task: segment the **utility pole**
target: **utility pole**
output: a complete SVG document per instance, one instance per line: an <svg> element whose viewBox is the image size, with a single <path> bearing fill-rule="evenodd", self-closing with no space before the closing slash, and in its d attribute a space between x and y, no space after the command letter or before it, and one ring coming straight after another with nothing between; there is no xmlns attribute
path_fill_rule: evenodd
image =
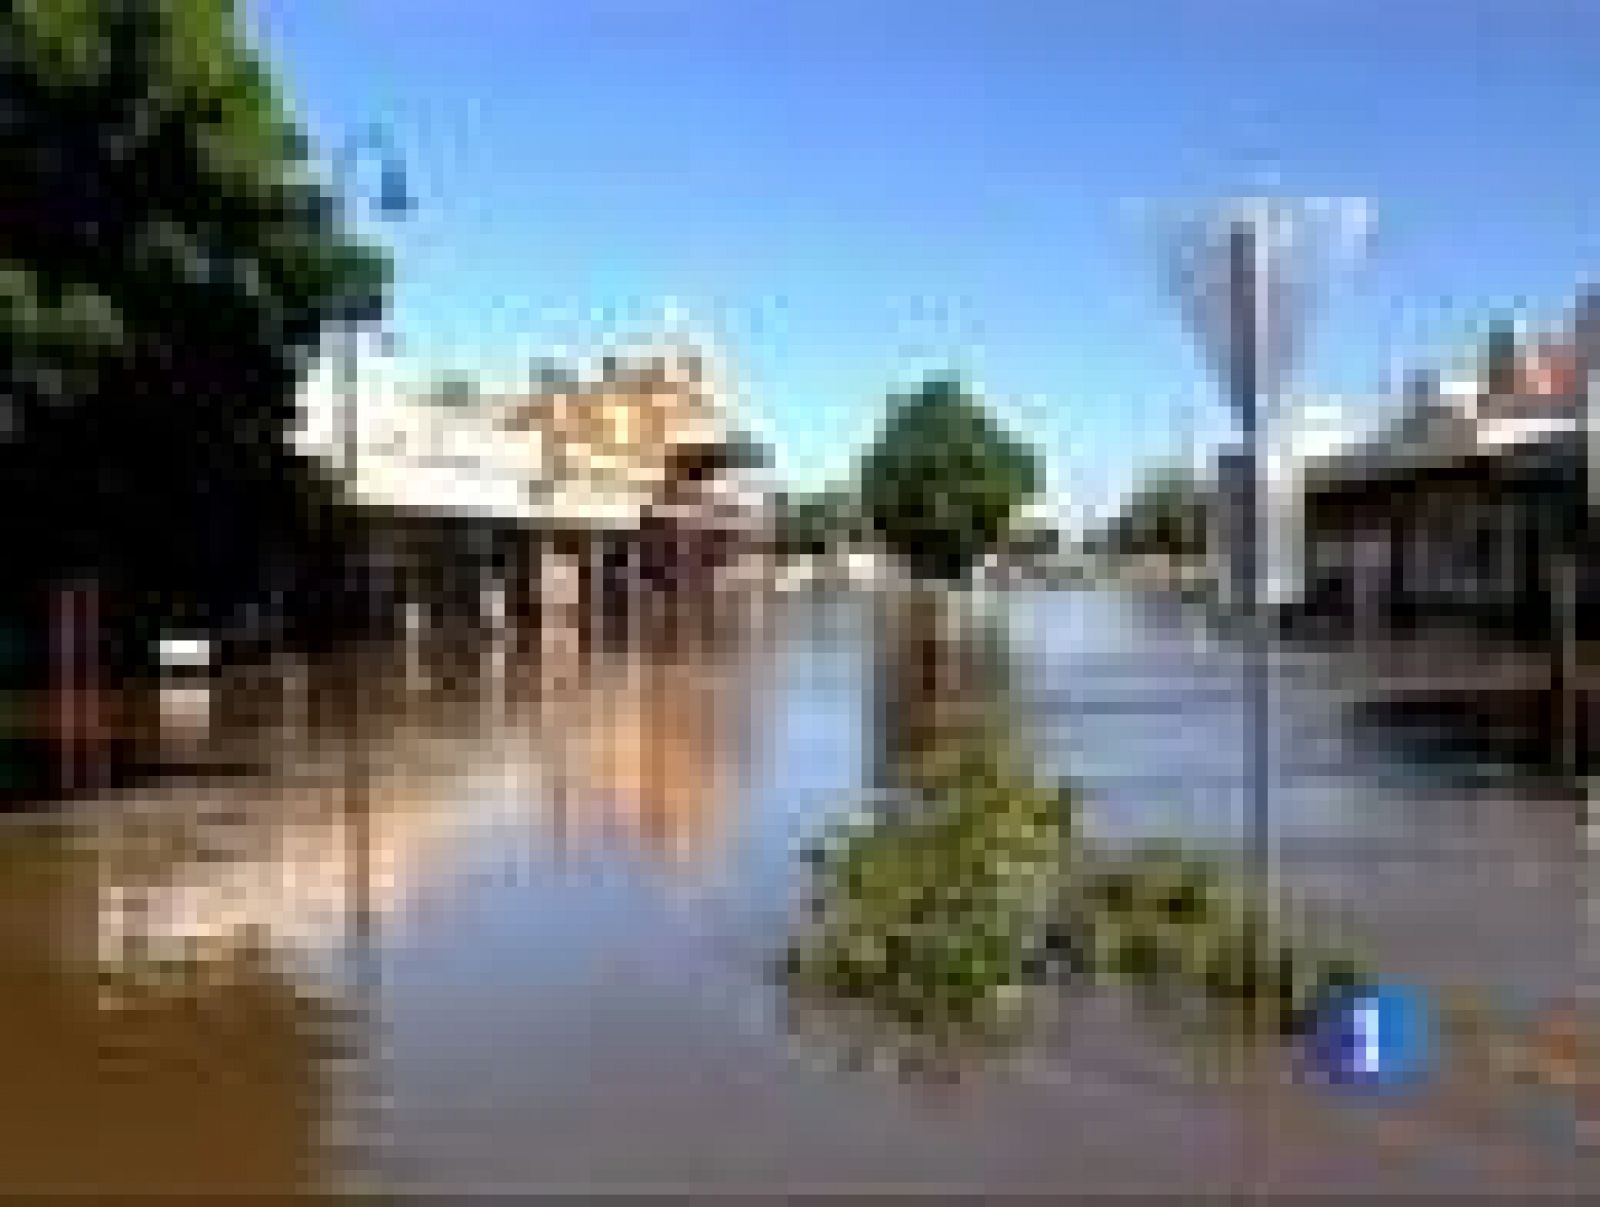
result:
<svg viewBox="0 0 1600 1207"><path fill-rule="evenodd" d="M345 665L340 668L345 690L342 705L345 745L344 816L350 860L348 876L351 909L349 951L359 1027L377 1027L380 972L376 947L372 890L372 826L369 769L365 745L370 731L360 723L364 704L359 661L346 653ZM373 207L380 216L398 217L411 209L402 163L382 129L374 127L354 133L342 146L336 162L338 198L348 209L353 195L354 171L362 152L375 151L381 156L382 184ZM352 298L343 317L345 328L340 367L343 471L347 487L343 505L355 512L359 447L358 396L360 326L369 316L369 306ZM375 1054L359 1041L356 1049L366 1051L361 1074L352 1088L352 1098L367 1105L378 1098L370 1066ZM361 580L363 589L371 566L364 566ZM370 1171L354 1171L358 1183ZM363 545L357 555L365 559L370 552ZM345 566L345 576L348 583L351 568Z"/></svg>
<svg viewBox="0 0 1600 1207"><path fill-rule="evenodd" d="M1228 277L1231 404L1241 433L1243 466L1238 476L1240 523L1245 530L1237 548L1236 598L1244 628L1246 666L1245 751L1251 825L1251 852L1257 868L1264 871L1270 867L1271 748L1270 743L1271 703L1270 632L1262 605L1260 580L1262 531L1261 497L1258 276L1258 234L1251 220L1235 219L1228 232Z"/></svg>

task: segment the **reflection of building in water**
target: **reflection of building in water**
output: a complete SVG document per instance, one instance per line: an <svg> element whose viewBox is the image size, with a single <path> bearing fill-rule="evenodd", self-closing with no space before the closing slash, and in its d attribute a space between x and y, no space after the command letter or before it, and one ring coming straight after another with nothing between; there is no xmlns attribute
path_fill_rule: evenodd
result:
<svg viewBox="0 0 1600 1207"><path fill-rule="evenodd" d="M317 788L298 786L251 798L229 800L220 786L200 798L169 795L146 808L133 807L96 827L95 844L100 856L98 935L100 960L104 966L168 964L226 979L244 956L263 951L290 961L299 972L335 972L330 962L348 937L354 903L354 845L362 819L346 811L342 787L333 782ZM429 850L443 837L448 814L428 804L405 776L390 776L373 786L374 809L364 823L370 850L369 905L382 916L401 907Z"/></svg>
<svg viewBox="0 0 1600 1207"><path fill-rule="evenodd" d="M173 785L126 799L97 822L92 843L99 856L98 943L101 960L132 967L170 960L226 979L245 953L262 950L308 974L333 973L356 916L357 843L366 841L370 872L363 899L380 919L398 914L429 881L448 881L461 842L500 844L511 831L540 830L555 845L617 844L669 861L706 853L717 840L744 748L745 676L736 650L680 638L599 651L576 635L569 644L521 652L491 645L476 663L451 666L452 692L431 696L385 692L374 667L358 735L347 734L338 715L321 715L298 741L281 773L183 788ZM375 742L363 759L372 774L361 793L351 794L350 743ZM385 698L401 712L383 712Z"/></svg>
<svg viewBox="0 0 1600 1207"><path fill-rule="evenodd" d="M0 1101L0 1187L111 1197L201 1195L211 1199L230 1193L257 1193L274 1200L317 1186L327 1163L322 1131L332 1108L322 1042L332 1020L267 968L245 972L200 1000L145 995L124 1011L103 1010L103 987L94 965L76 960L80 944L92 953L97 861L36 830L18 853L49 874L6 875L0 956L6 985L0 993L0 1067L5 1069L5 1091Z"/></svg>
<svg viewBox="0 0 1600 1207"><path fill-rule="evenodd" d="M593 687L571 705L550 753L562 790L550 803L555 841L568 850L620 845L672 864L709 858L721 837L746 753L743 677L711 658L696 662L644 657L634 661L616 681Z"/></svg>

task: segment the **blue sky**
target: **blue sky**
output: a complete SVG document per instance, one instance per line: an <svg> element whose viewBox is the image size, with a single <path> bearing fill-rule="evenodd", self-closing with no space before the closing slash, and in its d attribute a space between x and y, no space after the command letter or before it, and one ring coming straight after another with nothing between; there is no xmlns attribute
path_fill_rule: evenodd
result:
<svg viewBox="0 0 1600 1207"><path fill-rule="evenodd" d="M570 0L253 0L256 24L302 117L325 146L371 120L389 124L410 166L419 212L392 234L399 274L393 327L423 372L450 365L506 374L539 348L642 330L670 298L722 337L758 428L776 441L783 469L804 480L842 469L876 424L885 391L929 368L959 367L1049 453L1055 489L1091 504L1116 494L1144 462L1173 450L1187 421L1209 436L1227 425L1154 270L1153 240L1137 203L1210 196L1273 183L1292 194L1368 196L1379 214L1370 261L1331 297L1300 379L1311 390L1372 392L1400 362L1450 347L1493 312L1557 318L1577 281L1600 268L1600 240L1585 210L1600 191L1600 4L1576 0Z"/></svg>

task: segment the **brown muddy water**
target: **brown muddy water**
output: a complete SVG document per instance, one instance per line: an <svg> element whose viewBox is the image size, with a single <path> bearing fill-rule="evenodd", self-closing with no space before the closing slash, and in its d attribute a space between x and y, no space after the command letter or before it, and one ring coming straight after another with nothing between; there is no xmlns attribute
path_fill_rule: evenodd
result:
<svg viewBox="0 0 1600 1207"><path fill-rule="evenodd" d="M1179 613L1109 594L1044 592L993 599L936 631L905 632L881 599L840 596L776 601L707 632L445 634L310 665L281 660L135 702L182 773L10 811L0 832L0 1069L0 1190L203 1191L375 1188L394 1190L1205 1190L1574 1191L1583 1078L1559 1031L1576 991L1584 843L1574 792L1460 752L1437 758L1373 738L1286 653L1276 671L1274 817L1283 883L1361 940L1384 973L1422 985L1496 1039L1452 1038L1435 1085L1391 1101L1358 1100L1300 1077L1288 1047L1223 1067L1119 993L1059 987L1024 1047L949 1084L926 1084L868 1062L841 1063L821 1023L796 1036L769 967L788 934L805 871L797 850L965 697L1007 707L1050 769L1080 784L1086 825L1107 841L1161 834L1213 850L1245 846L1239 656Z"/></svg>

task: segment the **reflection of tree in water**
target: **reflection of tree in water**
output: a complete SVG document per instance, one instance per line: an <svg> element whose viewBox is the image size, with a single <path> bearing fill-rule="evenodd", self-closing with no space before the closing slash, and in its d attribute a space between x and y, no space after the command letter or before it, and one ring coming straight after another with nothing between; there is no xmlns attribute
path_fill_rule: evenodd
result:
<svg viewBox="0 0 1600 1207"><path fill-rule="evenodd" d="M1004 617L978 617L957 597L929 591L892 597L879 618L875 683L877 730L875 784L884 791L909 784L929 760L958 745L970 745L983 732L1014 740L1020 719L1009 696L1012 677L1011 652Z"/></svg>

